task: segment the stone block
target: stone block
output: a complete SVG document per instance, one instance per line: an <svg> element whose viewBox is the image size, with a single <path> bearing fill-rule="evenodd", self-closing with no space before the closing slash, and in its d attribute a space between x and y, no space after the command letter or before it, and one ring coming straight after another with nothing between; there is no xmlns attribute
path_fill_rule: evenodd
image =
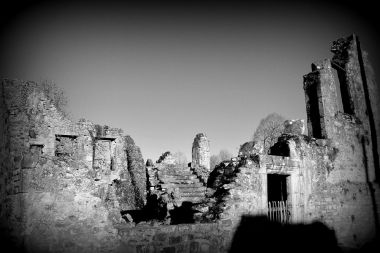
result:
<svg viewBox="0 0 380 253"><path fill-rule="evenodd" d="M209 253L210 251L210 244L205 242L204 242L200 244L200 253Z"/></svg>
<svg viewBox="0 0 380 253"><path fill-rule="evenodd" d="M177 244L182 242L182 237L180 236L171 236L173 237L169 237L169 244Z"/></svg>
<svg viewBox="0 0 380 253"><path fill-rule="evenodd" d="M153 241L156 241L163 242L167 240L167 234L163 233L159 233L157 234L153 237Z"/></svg>
<svg viewBox="0 0 380 253"><path fill-rule="evenodd" d="M195 241L192 241L190 244L190 252L194 253L198 253L199 251L199 246L200 248L199 242Z"/></svg>
<svg viewBox="0 0 380 253"><path fill-rule="evenodd" d="M39 157L38 155L28 154L24 155L24 156L21 164L22 168L34 168L36 165L38 161Z"/></svg>
<svg viewBox="0 0 380 253"><path fill-rule="evenodd" d="M224 219L226 220L222 220L222 226L227 227L232 226L232 220L230 219Z"/></svg>

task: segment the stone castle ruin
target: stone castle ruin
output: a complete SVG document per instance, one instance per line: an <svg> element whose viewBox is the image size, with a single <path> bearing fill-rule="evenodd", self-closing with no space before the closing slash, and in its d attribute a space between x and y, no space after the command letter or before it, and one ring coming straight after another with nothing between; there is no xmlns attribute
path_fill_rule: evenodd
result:
<svg viewBox="0 0 380 253"><path fill-rule="evenodd" d="M379 182L380 117L379 91L374 80L374 74L355 34L334 42L332 48L333 58L312 63L311 72L303 77L306 104L307 124L302 120L284 121L285 130L266 155L255 143L246 143L244 151L229 161L225 161L210 169L210 144L204 133L196 134L192 147L192 162L188 165L178 164L168 150L155 163L149 158L145 164L140 151L134 140L120 129L98 125L86 120L72 122L59 111L36 83L4 79L1 84L0 119L1 195L0 218L5 241L15 248L31 252L241 252L247 248L264 246L267 251L348 251L369 249L375 245L379 230L380 203Z"/></svg>

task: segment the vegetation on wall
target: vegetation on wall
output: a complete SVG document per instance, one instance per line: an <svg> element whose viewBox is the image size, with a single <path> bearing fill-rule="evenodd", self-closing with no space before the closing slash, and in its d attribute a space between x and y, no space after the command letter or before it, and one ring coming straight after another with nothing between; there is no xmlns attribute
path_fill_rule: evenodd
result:
<svg viewBox="0 0 380 253"><path fill-rule="evenodd" d="M269 148L274 145L277 141L278 137L280 137L284 130L284 121L287 119L282 116L276 113L271 113L263 119L260 122L253 135L253 136L252 140L263 148L263 153L268 153Z"/></svg>
<svg viewBox="0 0 380 253"><path fill-rule="evenodd" d="M224 161L229 160L233 157L232 153L226 149L222 149L217 155L212 155L210 158L210 168L211 170L215 168L215 166L219 164Z"/></svg>

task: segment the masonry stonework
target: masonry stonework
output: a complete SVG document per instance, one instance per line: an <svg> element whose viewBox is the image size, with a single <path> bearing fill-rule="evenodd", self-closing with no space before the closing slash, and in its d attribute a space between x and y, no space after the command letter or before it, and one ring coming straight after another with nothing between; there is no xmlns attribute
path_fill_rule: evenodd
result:
<svg viewBox="0 0 380 253"><path fill-rule="evenodd" d="M372 114L379 109L371 107L378 104L379 98L368 94L365 89L374 91L374 76L364 71L370 68L367 61L361 62L362 54L357 37L353 35L333 42L334 58L312 63L312 72L304 76L304 85L306 104L308 136L303 134L303 122L285 122L285 132L270 150L269 155L259 155L259 159L255 160L242 156L229 163L219 164L211 174L208 186L213 190L214 206L210 208L215 218L239 223L241 214L262 215L274 218L279 217L283 223L310 223L318 220L335 232L338 246L344 250L361 249L374 242L379 225L379 207L380 193L377 179L378 171L378 131L378 115ZM284 188L278 198L273 198L273 177L277 179ZM340 89L344 107L339 110L337 89ZM333 68L337 69L338 77L335 79Z"/></svg>
<svg viewBox="0 0 380 253"><path fill-rule="evenodd" d="M195 136L193 143L192 150L192 161L191 166L196 172L201 177L202 181L206 182L210 171L210 152L209 141L204 133L200 133Z"/></svg>
<svg viewBox="0 0 380 253"><path fill-rule="evenodd" d="M54 106L54 101L48 99L38 83L13 80L2 80L1 87L1 151L1 224L7 229L12 240L19 245L36 252L47 251L73 252L78 251L89 252L102 249L107 251L117 247L117 231L112 225L122 220L120 210L141 207L145 200L145 169L141 154L129 136L126 141L121 129L103 127L84 120L74 123Z"/></svg>
<svg viewBox="0 0 380 253"><path fill-rule="evenodd" d="M243 144L238 156L223 162L210 171L210 143L204 134L197 134L192 145L192 160L191 167L176 163L170 152L165 152L155 163L149 159L145 165L139 148L131 137L124 134L121 129L98 125L83 119L75 123L62 114L36 83L2 79L0 99L0 193L1 203L0 207L1 229L9 236L5 239L14 246L34 252L240 252L246 248L263 246L268 250L302 252L306 249L315 252L334 250L353 251L367 248L377 241L380 214L379 159L380 128L378 88L375 83L373 71L356 35L334 41L332 48L333 58L312 63L311 72L303 77L307 118L306 125L303 120L284 121L284 132L265 155L253 141Z"/></svg>

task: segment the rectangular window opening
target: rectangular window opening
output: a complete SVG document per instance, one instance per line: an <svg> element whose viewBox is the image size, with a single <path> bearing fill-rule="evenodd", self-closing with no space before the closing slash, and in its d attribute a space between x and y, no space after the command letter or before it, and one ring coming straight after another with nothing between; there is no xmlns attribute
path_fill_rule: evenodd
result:
<svg viewBox="0 0 380 253"><path fill-rule="evenodd" d="M30 144L30 152L33 154L43 154L43 149L44 145L42 144Z"/></svg>
<svg viewBox="0 0 380 253"><path fill-rule="evenodd" d="M336 69L332 68L333 80L335 85L337 97L337 110L340 112L344 112L343 106L343 102L341 92L340 81L338 75L338 73Z"/></svg>
<svg viewBox="0 0 380 253"><path fill-rule="evenodd" d="M333 65L336 66L332 69L335 69L337 76L338 82L336 82L336 86L340 88L336 90L338 91L339 89L340 95L340 99L338 96L339 102L337 103L341 103L342 109L344 113L353 115L354 113L352 98L347 84L346 75L346 71L340 67ZM334 76L334 80L335 82L335 78Z"/></svg>
<svg viewBox="0 0 380 253"><path fill-rule="evenodd" d="M312 125L312 137L321 139L322 137L321 116L320 117L319 105L317 87L317 85L312 85L308 90L307 94L309 99L309 103L310 109L309 115Z"/></svg>
<svg viewBox="0 0 380 253"><path fill-rule="evenodd" d="M73 135L56 135L55 146L55 156L61 157L64 156L73 156L74 152L75 152L77 143L76 140L77 136Z"/></svg>
<svg viewBox="0 0 380 253"><path fill-rule="evenodd" d="M117 139L114 137L95 137L96 140L105 141L114 141Z"/></svg>
<svg viewBox="0 0 380 253"><path fill-rule="evenodd" d="M107 169L111 170L111 171L116 169L116 167L113 146L115 142L115 138L101 137L95 137L96 141L94 146L93 161L93 168L97 167L101 169L102 171Z"/></svg>
<svg viewBox="0 0 380 253"><path fill-rule="evenodd" d="M56 134L56 139L59 138L57 139L64 137L62 138L66 138L73 139L73 140L77 138L79 136L75 135L68 135L60 134Z"/></svg>

